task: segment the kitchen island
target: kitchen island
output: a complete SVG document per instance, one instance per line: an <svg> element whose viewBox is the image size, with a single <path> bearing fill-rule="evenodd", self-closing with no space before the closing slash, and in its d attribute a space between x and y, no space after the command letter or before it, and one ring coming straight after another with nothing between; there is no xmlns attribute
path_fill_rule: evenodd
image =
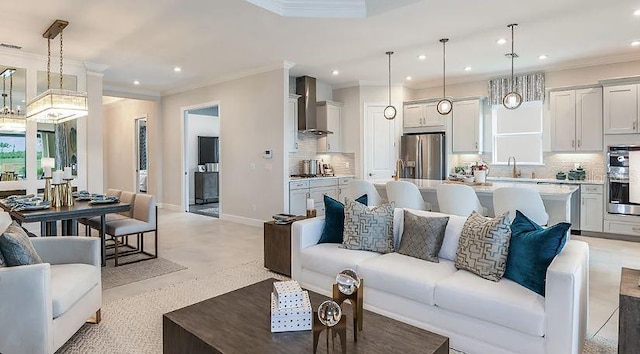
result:
<svg viewBox="0 0 640 354"><path fill-rule="evenodd" d="M549 215L549 225L553 225L559 222L571 222L571 195L578 190L579 186L571 185L541 184L512 182L489 182L490 185L471 186L475 191L482 205L487 208L489 212L489 216L494 216L493 207L493 193L496 189L510 187L526 188L536 190L541 196L547 212ZM446 182L438 180L406 179L399 179L410 182L415 184L421 192L424 200L432 205L433 211L439 211L436 190L437 186ZM393 179L378 179L371 181L377 189L382 197L386 199L386 183Z"/></svg>

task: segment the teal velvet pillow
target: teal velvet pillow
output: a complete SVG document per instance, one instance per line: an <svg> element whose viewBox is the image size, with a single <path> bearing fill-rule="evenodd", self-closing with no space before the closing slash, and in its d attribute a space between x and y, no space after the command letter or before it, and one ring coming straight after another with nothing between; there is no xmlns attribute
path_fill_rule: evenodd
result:
<svg viewBox="0 0 640 354"><path fill-rule="evenodd" d="M332 198L325 195L324 197L325 211L325 223L321 237L318 243L343 243L344 223L344 204ZM366 194L356 199L355 201L365 205L369 202Z"/></svg>
<svg viewBox="0 0 640 354"><path fill-rule="evenodd" d="M560 223L544 229L519 211L516 211L516 216L511 225L512 236L510 243L506 269L504 277L513 281L543 296L545 295L545 287L546 271L553 260L561 251L567 239L567 232L572 224L568 223Z"/></svg>

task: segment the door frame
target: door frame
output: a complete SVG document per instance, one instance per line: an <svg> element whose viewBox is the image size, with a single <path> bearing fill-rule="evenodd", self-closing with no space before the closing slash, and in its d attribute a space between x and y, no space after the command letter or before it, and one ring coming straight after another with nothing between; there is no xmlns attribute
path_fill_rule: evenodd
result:
<svg viewBox="0 0 640 354"><path fill-rule="evenodd" d="M147 136L148 134L148 114L143 114L134 119L134 152L135 156L134 161L134 169L135 173L134 180L134 188L133 190L137 193L141 193L139 190L139 167L140 163L139 158L140 154L139 149L139 121L146 121L147 131ZM148 172L149 153L148 148L148 136L146 142L147 168L147 174ZM147 189L144 193L148 193L148 184Z"/></svg>
<svg viewBox="0 0 640 354"><path fill-rule="evenodd" d="M188 106L181 107L181 132L180 136L181 142L182 169L181 188L182 201L181 203L182 211L188 212L189 208L189 196L188 189L189 185L188 178L188 171L189 169L187 155L189 151L188 142L185 136L188 130L188 117L187 115L189 111L216 106L218 107L218 117L220 117L219 152L219 156L222 156L222 143L223 139L222 132L222 112L220 100L216 100ZM221 158L219 161L219 178L218 182L219 186L219 201L223 200L222 178L223 164L224 160ZM219 215L222 215L222 203L219 203Z"/></svg>
<svg viewBox="0 0 640 354"><path fill-rule="evenodd" d="M362 138L361 145L362 156L360 165L362 169L362 174L361 178L364 180L368 180L368 157L369 152L367 148L367 143L371 137L369 136L367 128L368 112L369 108L374 107L384 107L388 106L388 103L365 102L361 123ZM395 131L394 136L394 161L398 158L399 154L400 140L402 133L401 129L402 125L402 109L397 109L403 105L398 103L393 103L397 110L396 116L394 120L394 127Z"/></svg>

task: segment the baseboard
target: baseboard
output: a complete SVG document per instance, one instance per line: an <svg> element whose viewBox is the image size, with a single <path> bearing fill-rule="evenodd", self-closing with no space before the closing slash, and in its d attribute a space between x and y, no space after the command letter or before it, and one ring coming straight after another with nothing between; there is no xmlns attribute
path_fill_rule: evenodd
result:
<svg viewBox="0 0 640 354"><path fill-rule="evenodd" d="M261 227L263 226L265 221L263 220L248 218L240 216L233 215L227 214L221 214L220 216L220 220L221 220L242 224L257 227Z"/></svg>
<svg viewBox="0 0 640 354"><path fill-rule="evenodd" d="M158 203L158 207L164 209L172 211L183 212L185 212L184 211L181 205L177 205L164 203Z"/></svg>

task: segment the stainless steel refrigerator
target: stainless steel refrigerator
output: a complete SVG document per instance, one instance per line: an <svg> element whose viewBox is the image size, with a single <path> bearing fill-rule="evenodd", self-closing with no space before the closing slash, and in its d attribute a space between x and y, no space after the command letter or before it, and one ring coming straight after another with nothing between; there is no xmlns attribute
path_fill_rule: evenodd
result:
<svg viewBox="0 0 640 354"><path fill-rule="evenodd" d="M400 159L403 161L404 167L400 176L402 178L444 180L446 176L445 133L425 133L423 134L415 134L403 135L401 138Z"/></svg>

